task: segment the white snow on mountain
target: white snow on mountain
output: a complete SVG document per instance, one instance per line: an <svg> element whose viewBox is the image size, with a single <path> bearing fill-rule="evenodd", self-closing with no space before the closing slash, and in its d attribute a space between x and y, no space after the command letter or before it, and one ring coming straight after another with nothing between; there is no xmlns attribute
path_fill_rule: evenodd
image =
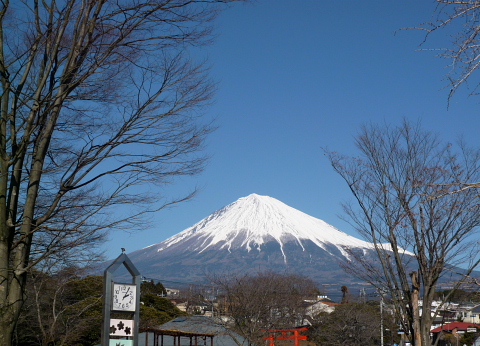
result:
<svg viewBox="0 0 480 346"><path fill-rule="evenodd" d="M226 249L230 251L239 248L243 248L249 251L261 251L264 244L273 240L279 243L285 260L286 256L283 249L285 243L294 241L305 250L304 243L308 240L330 253L328 245L332 245L339 249L344 256L348 256L344 248L357 248L372 249L372 244L358 239L343 232L323 221L291 207L272 197L251 194L236 201L212 214L191 227L152 247L157 247L157 251L162 251L178 243L193 244L190 250L198 252L202 252L210 248Z"/></svg>

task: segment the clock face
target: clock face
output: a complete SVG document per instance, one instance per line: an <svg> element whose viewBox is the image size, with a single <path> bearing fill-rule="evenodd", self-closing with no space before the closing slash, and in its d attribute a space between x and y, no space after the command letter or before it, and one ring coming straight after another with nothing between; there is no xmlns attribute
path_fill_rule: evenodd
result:
<svg viewBox="0 0 480 346"><path fill-rule="evenodd" d="M113 283L113 289L112 310L123 311L135 311L136 303L136 285L117 283Z"/></svg>

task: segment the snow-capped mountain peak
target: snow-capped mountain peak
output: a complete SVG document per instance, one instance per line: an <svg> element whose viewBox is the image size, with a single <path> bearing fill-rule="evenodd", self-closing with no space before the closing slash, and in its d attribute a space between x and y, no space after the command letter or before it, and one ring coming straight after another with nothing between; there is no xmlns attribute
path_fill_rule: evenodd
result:
<svg viewBox="0 0 480 346"><path fill-rule="evenodd" d="M253 273L266 270L277 272L291 272L307 276L319 283L336 285L359 282L353 277L347 276L341 265L347 263L353 250L357 254L362 253L366 259L375 258L376 254L372 244L353 237L318 219L289 206L272 197L250 194L216 211L191 227L159 243L130 253L130 258L145 277L176 282L189 281L203 281L211 275L221 275Z"/></svg>
<svg viewBox="0 0 480 346"><path fill-rule="evenodd" d="M288 257L284 251L284 245L293 241L305 250L304 246L309 240L329 253L332 245L346 257L345 247L354 248L373 248L370 243L360 240L341 231L321 220L313 217L289 206L272 197L251 194L238 200L208 216L191 227L155 246L159 252L181 242L189 251L202 252L208 249L213 249L233 251L241 248L249 251L262 251L262 247L267 243L273 241L279 244L286 263Z"/></svg>

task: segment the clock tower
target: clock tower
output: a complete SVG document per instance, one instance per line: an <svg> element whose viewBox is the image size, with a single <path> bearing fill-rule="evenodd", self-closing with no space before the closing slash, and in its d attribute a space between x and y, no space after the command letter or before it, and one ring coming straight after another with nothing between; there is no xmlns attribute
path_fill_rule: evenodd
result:
<svg viewBox="0 0 480 346"><path fill-rule="evenodd" d="M138 346L138 340L139 319L140 303L140 292L141 276L122 248L122 254L104 271L104 295L103 316L102 339L102 346L120 345L123 346ZM113 277L113 273L123 264L132 277L130 282L114 282ZM129 281L124 279L120 281ZM113 314L115 318L111 318Z"/></svg>

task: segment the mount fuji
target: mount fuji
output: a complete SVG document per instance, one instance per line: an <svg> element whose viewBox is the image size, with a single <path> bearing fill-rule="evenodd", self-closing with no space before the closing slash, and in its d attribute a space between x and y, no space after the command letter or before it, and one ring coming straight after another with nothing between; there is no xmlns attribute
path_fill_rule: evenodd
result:
<svg viewBox="0 0 480 346"><path fill-rule="evenodd" d="M178 282L204 282L207 274L242 273L270 270L279 272L298 273L309 277L321 284L330 284L341 285L359 283L356 279L347 275L338 264L348 258L347 248L359 251L369 252L373 250L372 244L353 237L320 220L293 208L271 197L252 194L238 200L208 216L191 227L157 244L133 252L128 255L143 276L163 281Z"/></svg>

